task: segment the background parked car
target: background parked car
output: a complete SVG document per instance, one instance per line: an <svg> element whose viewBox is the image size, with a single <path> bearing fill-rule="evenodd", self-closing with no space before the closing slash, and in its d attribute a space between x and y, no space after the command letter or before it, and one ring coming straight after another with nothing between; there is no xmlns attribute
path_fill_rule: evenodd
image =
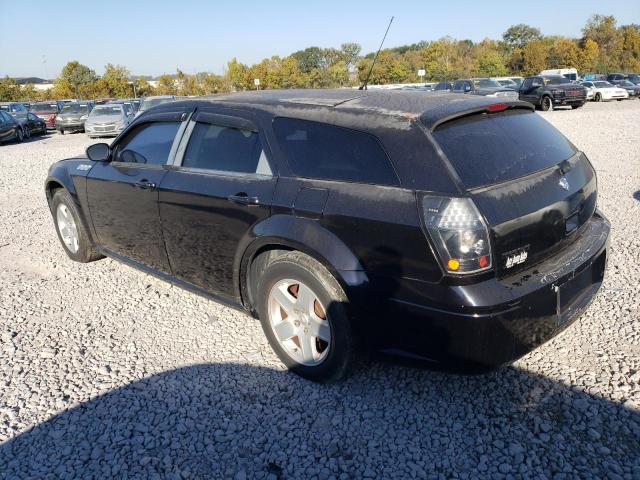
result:
<svg viewBox="0 0 640 480"><path fill-rule="evenodd" d="M440 82L435 85L433 90L436 91L444 91L449 92L453 89L453 85L452 82Z"/></svg>
<svg viewBox="0 0 640 480"><path fill-rule="evenodd" d="M28 111L22 103L18 102L0 102L0 110L4 111L9 114L17 120L19 124L24 123L27 119L27 115Z"/></svg>
<svg viewBox="0 0 640 480"><path fill-rule="evenodd" d="M602 101L619 100L623 100L628 98L628 93L625 89L616 86L606 81L594 81L593 83L595 90L594 100L598 102Z"/></svg>
<svg viewBox="0 0 640 480"><path fill-rule="evenodd" d="M28 112L26 121L24 125L24 132L26 137L36 134L42 135L47 133L47 126L44 120L33 113L32 112Z"/></svg>
<svg viewBox="0 0 640 480"><path fill-rule="evenodd" d="M586 100L589 101L593 100L595 96L596 90L596 89L593 82L591 81L583 81L579 83L586 88Z"/></svg>
<svg viewBox="0 0 640 480"><path fill-rule="evenodd" d="M635 84L628 80L616 80L609 82L618 87L626 90L629 96L628 99L634 99L640 97L640 86L635 85Z"/></svg>
<svg viewBox="0 0 640 480"><path fill-rule="evenodd" d="M0 143L12 141L22 142L24 135L24 131L22 126L15 118L5 111L0 109Z"/></svg>
<svg viewBox="0 0 640 480"><path fill-rule="evenodd" d="M523 83L519 91L519 98L530 103L544 111L549 110L556 106L569 106L573 109L582 107L586 101L586 89L581 85L572 81L561 75L539 75L525 78Z"/></svg>
<svg viewBox="0 0 640 480"><path fill-rule="evenodd" d="M56 117L60 111L59 104L56 102L39 102L31 105L31 109L30 111L40 118L44 120L46 125L48 129L54 130L55 128Z"/></svg>
<svg viewBox="0 0 640 480"><path fill-rule="evenodd" d="M176 100L176 96L170 95L166 95L164 96L150 96L145 98L141 104L136 116L142 113L152 107L158 105Z"/></svg>
<svg viewBox="0 0 640 480"><path fill-rule="evenodd" d="M461 93L485 96L490 97L518 98L518 93L512 88L502 86L497 82L488 78L474 78L470 79L458 80L453 85L452 93Z"/></svg>
<svg viewBox="0 0 640 480"><path fill-rule="evenodd" d="M108 103L110 104L98 105L91 111L85 123L85 130L90 138L113 136L117 136L134 118L134 114L127 114L124 104L116 103Z"/></svg>
<svg viewBox="0 0 640 480"><path fill-rule="evenodd" d="M58 115L56 119L56 128L60 134L64 134L66 132L84 132L85 126L85 122L89 114L92 110L94 106L93 102L79 102L66 104L62 110Z"/></svg>

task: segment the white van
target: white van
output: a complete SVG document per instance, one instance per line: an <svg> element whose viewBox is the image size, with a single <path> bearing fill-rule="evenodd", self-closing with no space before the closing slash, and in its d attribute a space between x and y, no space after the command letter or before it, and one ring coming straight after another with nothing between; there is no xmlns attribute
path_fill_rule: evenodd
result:
<svg viewBox="0 0 640 480"><path fill-rule="evenodd" d="M568 79L573 81L577 81L578 75L577 69L573 68L565 68L563 69L555 69L543 70L539 75L561 75Z"/></svg>

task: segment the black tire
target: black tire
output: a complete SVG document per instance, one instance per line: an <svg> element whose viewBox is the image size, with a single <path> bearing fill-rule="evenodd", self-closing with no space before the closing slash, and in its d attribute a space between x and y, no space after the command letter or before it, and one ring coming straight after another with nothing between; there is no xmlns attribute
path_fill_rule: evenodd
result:
<svg viewBox="0 0 640 480"><path fill-rule="evenodd" d="M58 132L60 135L64 135L64 129L59 129Z"/></svg>
<svg viewBox="0 0 640 480"><path fill-rule="evenodd" d="M16 143L21 143L24 139L24 133L21 127L16 130L16 140L15 138Z"/></svg>
<svg viewBox="0 0 640 480"><path fill-rule="evenodd" d="M571 105L572 110L573 109L577 109L580 108L585 104L583 103L581 104L575 105Z"/></svg>
<svg viewBox="0 0 640 480"><path fill-rule="evenodd" d="M87 263L104 257L95 251L94 247L86 228L80 217L75 203L68 192L63 189L58 189L53 196L51 203L51 210L56 231L59 240L69 258L77 262ZM73 217L76 227L78 235L78 252L72 252L66 245L59 230L56 214L58 207L61 203L65 205Z"/></svg>
<svg viewBox="0 0 640 480"><path fill-rule="evenodd" d="M285 252L268 263L257 280L256 297L257 311L265 334L271 346L283 363L293 372L309 380L325 383L341 380L348 372L354 356L355 346L353 341L351 324L347 312L347 297L338 282L322 264L301 252ZM320 364L310 366L299 363L288 354L277 339L271 325L268 305L270 293L275 284L284 279L292 279L303 283L311 289L321 304L326 307L326 319L330 324L331 338L326 355Z"/></svg>
<svg viewBox="0 0 640 480"><path fill-rule="evenodd" d="M553 102L551 98L547 95L546 95L544 96L543 96L540 103L540 107L542 111L547 111L552 110L553 106Z"/></svg>
<svg viewBox="0 0 640 480"><path fill-rule="evenodd" d="M596 93L595 97L595 101L598 102L602 102L602 97L601 93Z"/></svg>

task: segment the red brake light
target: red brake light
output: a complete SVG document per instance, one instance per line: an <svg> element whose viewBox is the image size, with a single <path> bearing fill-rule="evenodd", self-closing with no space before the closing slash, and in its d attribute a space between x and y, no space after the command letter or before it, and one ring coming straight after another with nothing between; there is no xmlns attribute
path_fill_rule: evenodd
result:
<svg viewBox="0 0 640 480"><path fill-rule="evenodd" d="M506 110L508 108L508 104L504 103L496 103L498 104L493 104L486 107L487 112L494 112Z"/></svg>

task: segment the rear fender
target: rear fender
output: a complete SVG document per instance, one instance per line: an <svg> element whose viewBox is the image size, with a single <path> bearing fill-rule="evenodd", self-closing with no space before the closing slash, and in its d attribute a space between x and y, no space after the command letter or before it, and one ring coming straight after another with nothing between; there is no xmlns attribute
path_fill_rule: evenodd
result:
<svg viewBox="0 0 640 480"><path fill-rule="evenodd" d="M301 251L323 264L334 276L344 289L349 299L356 290L368 283L368 278L355 254L335 235L323 227L315 220L287 215L274 215L257 224L253 228L240 242L234 264L234 273L243 305L248 309L252 309L252 300L248 283L249 267L254 259L261 253L268 250L276 249Z"/></svg>

